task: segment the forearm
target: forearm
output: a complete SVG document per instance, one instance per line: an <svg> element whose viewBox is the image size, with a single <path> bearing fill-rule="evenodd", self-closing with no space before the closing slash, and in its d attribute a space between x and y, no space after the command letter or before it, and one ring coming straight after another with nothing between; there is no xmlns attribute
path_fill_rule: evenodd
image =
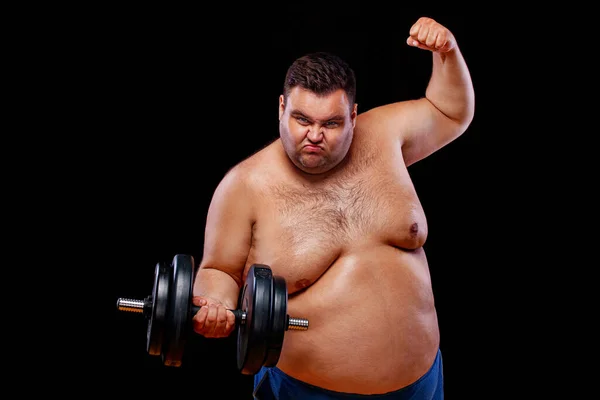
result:
<svg viewBox="0 0 600 400"><path fill-rule="evenodd" d="M198 271L194 282L193 291L193 296L200 296L210 298L222 303L226 308L235 309L238 301L240 287L238 283L232 276L225 272L214 268L202 267Z"/></svg>
<svg viewBox="0 0 600 400"><path fill-rule="evenodd" d="M465 61L458 47L444 53L440 52L432 52L433 61L432 74L426 92L426 98L440 111L449 118L461 125L467 126L471 121L474 113L474 90L470 74Z"/></svg>

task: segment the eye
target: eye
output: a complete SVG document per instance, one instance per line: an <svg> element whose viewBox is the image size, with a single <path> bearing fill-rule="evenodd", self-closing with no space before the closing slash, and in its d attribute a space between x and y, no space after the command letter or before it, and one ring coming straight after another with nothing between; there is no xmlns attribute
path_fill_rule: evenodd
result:
<svg viewBox="0 0 600 400"><path fill-rule="evenodd" d="M308 119L307 119L303 117L296 117L296 119L299 123L304 125L309 124L309 123Z"/></svg>
<svg viewBox="0 0 600 400"><path fill-rule="evenodd" d="M339 124L337 122L333 121L328 121L326 124L327 127L330 128L334 128L338 126Z"/></svg>

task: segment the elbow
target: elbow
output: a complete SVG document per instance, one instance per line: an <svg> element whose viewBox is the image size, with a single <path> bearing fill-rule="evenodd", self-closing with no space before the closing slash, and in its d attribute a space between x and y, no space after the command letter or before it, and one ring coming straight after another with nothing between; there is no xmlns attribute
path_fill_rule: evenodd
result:
<svg viewBox="0 0 600 400"><path fill-rule="evenodd" d="M205 262L201 262L197 272L197 276L203 276L204 279L222 279L234 281L238 288L242 288L241 287L243 283L243 279L240 271L231 267L226 266L215 263Z"/></svg>

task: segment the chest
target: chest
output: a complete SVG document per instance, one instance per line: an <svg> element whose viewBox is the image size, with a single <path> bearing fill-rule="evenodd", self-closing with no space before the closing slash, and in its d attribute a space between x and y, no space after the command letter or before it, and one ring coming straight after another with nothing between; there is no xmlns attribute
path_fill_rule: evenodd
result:
<svg viewBox="0 0 600 400"><path fill-rule="evenodd" d="M405 249L417 248L424 242L427 230L424 214L406 170L384 173L374 171L356 174L345 179L336 179L319 186L280 184L270 185L263 191L259 218L254 228L251 257L252 261L270 264L278 274L283 275L297 290L309 285L322 274L343 254L351 253L366 243L386 243Z"/></svg>

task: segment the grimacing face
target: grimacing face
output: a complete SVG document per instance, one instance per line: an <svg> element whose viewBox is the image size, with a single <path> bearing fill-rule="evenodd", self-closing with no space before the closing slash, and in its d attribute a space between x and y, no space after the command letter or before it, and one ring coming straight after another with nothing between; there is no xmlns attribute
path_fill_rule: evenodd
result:
<svg viewBox="0 0 600 400"><path fill-rule="evenodd" d="M311 174L317 174L327 172L341 162L346 155L352 141L357 113L357 104L350 106L346 93L341 89L329 95L321 96L296 86L291 91L285 104L283 94L279 100L279 124L280 136L284 149L293 163L304 172Z"/></svg>

